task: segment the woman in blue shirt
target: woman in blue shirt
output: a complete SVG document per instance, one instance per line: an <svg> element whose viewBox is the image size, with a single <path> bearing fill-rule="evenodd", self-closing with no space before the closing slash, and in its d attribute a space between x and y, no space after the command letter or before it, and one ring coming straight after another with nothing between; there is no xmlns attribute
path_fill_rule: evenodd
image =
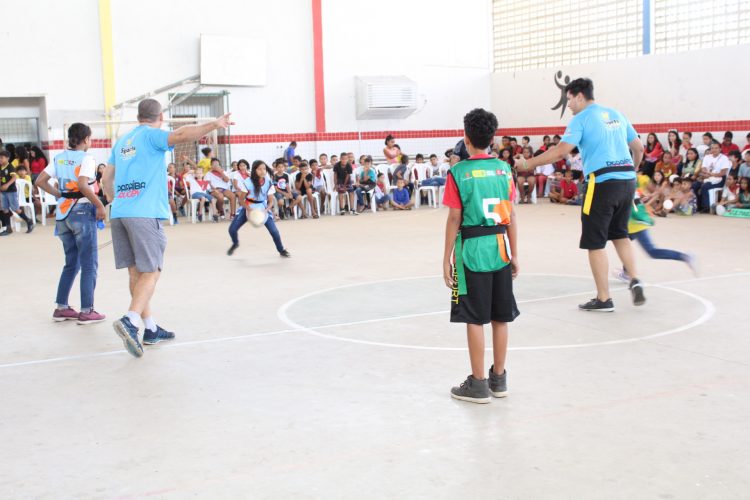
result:
<svg viewBox="0 0 750 500"><path fill-rule="evenodd" d="M262 160L257 160L252 163L251 175L244 180L247 193L244 205L238 212L229 227L229 233L232 240L232 245L227 253L230 257L239 246L238 231L247 221L248 212L255 209L264 210L266 214L265 226L270 234L279 253L283 257L290 257L289 252L283 247L279 231L275 224L273 216L268 216L272 209L271 197L273 196L273 184L267 173L267 166Z"/></svg>

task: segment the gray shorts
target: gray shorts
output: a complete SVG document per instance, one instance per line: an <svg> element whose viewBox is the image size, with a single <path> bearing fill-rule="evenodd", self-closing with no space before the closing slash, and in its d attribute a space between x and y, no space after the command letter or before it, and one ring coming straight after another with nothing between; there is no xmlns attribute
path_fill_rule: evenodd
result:
<svg viewBox="0 0 750 500"><path fill-rule="evenodd" d="M15 192L0 192L0 202L1 208L5 211L9 211L18 212L19 206L18 192L14 191Z"/></svg>
<svg viewBox="0 0 750 500"><path fill-rule="evenodd" d="M163 260L167 242L161 220L152 218L113 218L111 222L111 230L116 269L121 269L135 266L138 272L146 273L160 271L163 267Z"/></svg>

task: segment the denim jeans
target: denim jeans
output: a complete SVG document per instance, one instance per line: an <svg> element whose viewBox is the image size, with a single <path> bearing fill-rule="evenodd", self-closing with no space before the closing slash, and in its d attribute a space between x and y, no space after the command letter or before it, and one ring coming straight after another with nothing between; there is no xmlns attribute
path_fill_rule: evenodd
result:
<svg viewBox="0 0 750 500"><path fill-rule="evenodd" d="M374 187L358 187L354 190L357 198L358 206L365 206L364 195L365 193L369 193L371 196L374 192Z"/></svg>
<svg viewBox="0 0 750 500"><path fill-rule="evenodd" d="M688 256L684 253L672 250L656 248L651 240L648 229L630 234L630 238L637 241L652 259L676 260L685 262L688 260Z"/></svg>
<svg viewBox="0 0 750 500"><path fill-rule="evenodd" d="M63 268L58 287L56 302L59 306L67 306L71 289L76 276L81 271L80 281L81 311L86 312L94 308L94 292L96 284L98 264L97 231L95 213L95 207L89 203L82 204L78 203L70 212L66 219L56 222L56 233L62 242L65 255L65 264Z"/></svg>
<svg viewBox="0 0 750 500"><path fill-rule="evenodd" d="M233 244L239 245L238 231L247 221L246 208L242 207L235 216L230 225L228 230L233 243ZM282 252L284 249L278 229L275 224L273 216L267 216L265 226L272 238L278 252Z"/></svg>
<svg viewBox="0 0 750 500"><path fill-rule="evenodd" d="M421 186L430 187L435 187L444 186L446 182L446 179L442 177L432 177L425 179L421 182Z"/></svg>

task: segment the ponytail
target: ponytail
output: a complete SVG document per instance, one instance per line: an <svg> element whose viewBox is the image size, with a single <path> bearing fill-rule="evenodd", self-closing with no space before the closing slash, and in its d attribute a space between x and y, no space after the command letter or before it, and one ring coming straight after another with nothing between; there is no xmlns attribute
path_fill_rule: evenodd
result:
<svg viewBox="0 0 750 500"><path fill-rule="evenodd" d="M74 123L69 127L68 132L68 145L70 149L75 149L86 140L86 138L90 137L92 133L90 127L82 123Z"/></svg>

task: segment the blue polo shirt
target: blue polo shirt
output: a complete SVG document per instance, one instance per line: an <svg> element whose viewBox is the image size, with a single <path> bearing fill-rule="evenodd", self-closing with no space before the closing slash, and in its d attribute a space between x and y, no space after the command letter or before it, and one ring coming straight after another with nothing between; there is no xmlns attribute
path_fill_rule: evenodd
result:
<svg viewBox="0 0 750 500"><path fill-rule="evenodd" d="M633 166L633 162L628 144L639 136L626 117L616 110L593 103L588 106L571 120L561 140L579 148L583 163L584 177L605 167L622 166ZM613 172L596 176L596 183L612 180L636 180L635 170L627 172Z"/></svg>
<svg viewBox="0 0 750 500"><path fill-rule="evenodd" d="M246 178L243 182L248 191L247 198L254 200L258 202L248 205L248 209L266 209L268 206L268 194L273 186L273 181L267 176L261 180L260 190L256 192L256 189L252 182L251 177Z"/></svg>
<svg viewBox="0 0 750 500"><path fill-rule="evenodd" d="M174 149L168 145L169 132L145 125L140 125L119 139L112 148L108 163L115 167L115 176L114 183L115 197L112 204L111 218L146 218L167 219L171 216L169 207L165 158L165 153Z"/></svg>

